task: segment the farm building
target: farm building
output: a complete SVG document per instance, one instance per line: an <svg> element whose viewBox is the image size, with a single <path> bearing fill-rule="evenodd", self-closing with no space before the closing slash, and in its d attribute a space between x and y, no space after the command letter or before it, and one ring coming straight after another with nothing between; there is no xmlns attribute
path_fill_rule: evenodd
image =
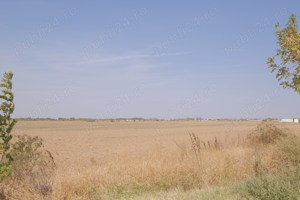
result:
<svg viewBox="0 0 300 200"><path fill-rule="evenodd" d="M281 122L292 123L299 123L299 119L295 118L291 119L281 119Z"/></svg>

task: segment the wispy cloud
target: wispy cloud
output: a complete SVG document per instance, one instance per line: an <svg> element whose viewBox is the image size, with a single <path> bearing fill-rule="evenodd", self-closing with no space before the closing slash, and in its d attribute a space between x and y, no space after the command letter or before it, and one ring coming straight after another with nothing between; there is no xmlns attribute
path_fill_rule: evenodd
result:
<svg viewBox="0 0 300 200"><path fill-rule="evenodd" d="M174 52L176 53L171 53L159 55L153 54L141 54L129 55L125 55L119 56L121 55L113 56L109 56L104 58L92 59L81 61L75 63L73 64L80 65L86 65L105 64L115 64L120 62L121 61L133 61L158 58L167 57L178 56L187 55L191 53L189 52Z"/></svg>

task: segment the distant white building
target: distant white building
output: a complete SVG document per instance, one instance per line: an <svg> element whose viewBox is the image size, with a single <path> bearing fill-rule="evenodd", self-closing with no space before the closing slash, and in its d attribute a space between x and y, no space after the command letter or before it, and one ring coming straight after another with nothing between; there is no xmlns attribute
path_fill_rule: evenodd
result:
<svg viewBox="0 0 300 200"><path fill-rule="evenodd" d="M299 123L299 119L295 118L291 119L281 119L281 122L290 123Z"/></svg>

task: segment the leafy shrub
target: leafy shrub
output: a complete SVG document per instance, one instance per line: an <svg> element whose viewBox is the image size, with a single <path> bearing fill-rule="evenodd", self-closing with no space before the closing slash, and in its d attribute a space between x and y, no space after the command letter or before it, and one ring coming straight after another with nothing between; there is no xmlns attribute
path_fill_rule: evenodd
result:
<svg viewBox="0 0 300 200"><path fill-rule="evenodd" d="M257 144L269 144L274 143L274 157L280 165L282 169L281 173L277 174L278 175L263 173L257 173L260 175L247 181L243 186L243 196L247 199L274 200L282 200L299 199L300 193L300 140L295 136L277 128L276 126L272 125L260 125L253 135L251 135L251 141ZM260 163L256 163L255 167L259 169L260 167ZM257 170L258 172L261 170Z"/></svg>
<svg viewBox="0 0 300 200"><path fill-rule="evenodd" d="M247 199L270 200L287 200L296 199L299 197L300 193L299 189L300 185L300 176L299 172L291 172L273 176L263 176L258 178L254 178L246 182L244 186L243 192L243 196Z"/></svg>
<svg viewBox="0 0 300 200"><path fill-rule="evenodd" d="M285 185L279 182L275 181L271 179L267 179L266 177L262 177L262 178L250 180L246 184L247 193L252 197L256 199L273 200L278 200L289 199L289 196L288 191Z"/></svg>
<svg viewBox="0 0 300 200"><path fill-rule="evenodd" d="M2 88L0 96L0 175L0 199L25 199L25 193L33 195L39 194L37 195L45 196L52 192L52 183L55 165L54 160L50 152L43 149L43 142L41 138L28 136L19 136L15 139L15 143L12 143L12 136L11 132L16 122L16 121L10 117L14 110L14 95L12 91L12 83L13 73L9 72L4 74L0 88ZM33 199L32 196L28 199Z"/></svg>
<svg viewBox="0 0 300 200"><path fill-rule="evenodd" d="M6 177L9 176L12 171L12 165L9 163L4 163L0 165L0 180L2 180Z"/></svg>
<svg viewBox="0 0 300 200"><path fill-rule="evenodd" d="M0 182L5 177L9 175L12 169L11 164L11 163L13 159L10 153L11 147L11 141L12 137L11 132L16 122L15 120L11 119L11 115L14 111L14 106L13 99L14 101L14 96L11 90L12 90L12 83L11 81L13 77L13 72L9 72L4 74L0 88L2 88L0 98L1 103L0 108Z"/></svg>
<svg viewBox="0 0 300 200"><path fill-rule="evenodd" d="M41 138L24 135L22 136L18 136L17 142L13 144L12 154L14 161L12 162L13 170L11 178L19 183L23 183L25 187L38 193L45 196L52 192L52 187L55 167L55 163L53 158L50 152L42 148L43 146L43 142Z"/></svg>

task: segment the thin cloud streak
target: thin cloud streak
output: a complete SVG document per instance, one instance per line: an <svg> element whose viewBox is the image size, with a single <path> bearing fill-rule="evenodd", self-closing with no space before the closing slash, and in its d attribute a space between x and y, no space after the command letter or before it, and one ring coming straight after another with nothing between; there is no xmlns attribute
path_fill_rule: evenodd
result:
<svg viewBox="0 0 300 200"><path fill-rule="evenodd" d="M124 56L111 56L106 58L96 59L92 59L84 61L81 61L73 64L77 65L83 65L102 64L114 64L120 61L128 61L140 59L155 58L170 57L174 56L178 56L187 55L191 53L189 52L177 52L173 53L159 55L149 54L126 55Z"/></svg>

